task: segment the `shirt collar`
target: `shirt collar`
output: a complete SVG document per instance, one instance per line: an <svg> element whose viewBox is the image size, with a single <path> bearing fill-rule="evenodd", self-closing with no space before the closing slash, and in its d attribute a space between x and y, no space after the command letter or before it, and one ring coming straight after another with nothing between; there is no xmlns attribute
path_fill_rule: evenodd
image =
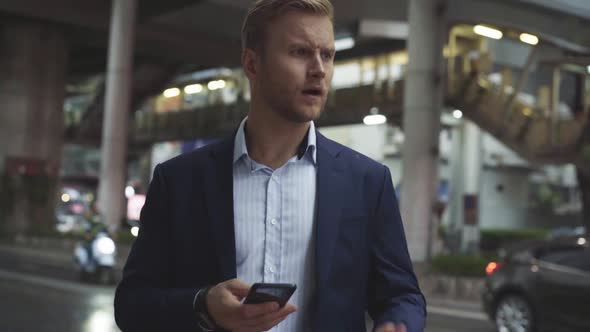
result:
<svg viewBox="0 0 590 332"><path fill-rule="evenodd" d="M298 158L300 159L304 157L305 155L310 154L313 162L315 165L317 162L317 146L316 148L317 139L314 122L310 120L310 126L306 135L307 141L304 140L301 144L298 150ZM248 117L246 117L241 122L235 137L234 142L234 148L233 163L235 164L238 160L244 156L249 156L246 143L245 134L245 125L247 121Z"/></svg>

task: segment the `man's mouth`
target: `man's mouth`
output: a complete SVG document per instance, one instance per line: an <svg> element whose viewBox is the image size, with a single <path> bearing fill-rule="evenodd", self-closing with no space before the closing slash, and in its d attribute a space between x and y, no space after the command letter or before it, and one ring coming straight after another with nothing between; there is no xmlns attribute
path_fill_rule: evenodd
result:
<svg viewBox="0 0 590 332"><path fill-rule="evenodd" d="M305 89L302 91L304 95L314 96L318 96L318 97L323 95L323 93L322 89L318 88L308 88L310 89Z"/></svg>

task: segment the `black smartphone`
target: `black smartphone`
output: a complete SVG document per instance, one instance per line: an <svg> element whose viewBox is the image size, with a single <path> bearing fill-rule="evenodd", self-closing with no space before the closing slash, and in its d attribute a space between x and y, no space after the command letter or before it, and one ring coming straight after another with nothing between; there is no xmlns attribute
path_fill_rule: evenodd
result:
<svg viewBox="0 0 590 332"><path fill-rule="evenodd" d="M258 304L268 302L277 302L282 309L296 290L296 284L274 283L256 283L252 285L248 294L244 301L244 304Z"/></svg>

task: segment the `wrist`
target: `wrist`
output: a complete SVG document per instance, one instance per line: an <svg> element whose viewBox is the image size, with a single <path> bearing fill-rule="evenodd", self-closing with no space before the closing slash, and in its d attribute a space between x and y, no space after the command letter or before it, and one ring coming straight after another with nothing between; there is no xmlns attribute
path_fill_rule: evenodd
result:
<svg viewBox="0 0 590 332"><path fill-rule="evenodd" d="M193 303L193 311L195 314L199 327L204 331L214 331L217 327L212 317L209 312L207 304L207 296L209 291L212 287L204 287L199 290L195 296Z"/></svg>

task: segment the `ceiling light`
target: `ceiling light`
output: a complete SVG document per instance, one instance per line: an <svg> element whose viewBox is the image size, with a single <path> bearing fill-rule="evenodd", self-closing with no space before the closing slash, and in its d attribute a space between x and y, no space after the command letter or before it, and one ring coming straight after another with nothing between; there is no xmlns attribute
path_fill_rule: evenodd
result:
<svg viewBox="0 0 590 332"><path fill-rule="evenodd" d="M458 110L454 110L452 114L454 118L459 119L460 119L464 116L463 115L462 111Z"/></svg>
<svg viewBox="0 0 590 332"><path fill-rule="evenodd" d="M474 27L474 32L479 35L494 39L500 39L503 37L503 33L499 30L485 26L481 25L477 25L475 26Z"/></svg>
<svg viewBox="0 0 590 332"><path fill-rule="evenodd" d="M203 86L200 84L193 84L184 87L184 93L187 94L192 94L199 93L203 90Z"/></svg>
<svg viewBox="0 0 590 332"><path fill-rule="evenodd" d="M215 90L222 89L226 86L226 82L223 80L217 80L209 82L207 86L209 90L213 91Z"/></svg>
<svg viewBox="0 0 590 332"><path fill-rule="evenodd" d="M520 33L520 40L525 43L532 45L537 45L539 41L538 37L534 35L526 33L522 33L521 35Z"/></svg>
<svg viewBox="0 0 590 332"><path fill-rule="evenodd" d="M335 40L335 50L336 52L344 50L353 48L355 46L355 42L354 38L350 37L345 37L347 38L343 38Z"/></svg>
<svg viewBox="0 0 590 332"><path fill-rule="evenodd" d="M177 88L169 88L171 89L166 89L163 93L164 97L168 98L175 97L179 95L180 95L180 90Z"/></svg>
<svg viewBox="0 0 590 332"><path fill-rule="evenodd" d="M590 74L590 64L589 66L588 64L587 69L588 74Z"/></svg>
<svg viewBox="0 0 590 332"><path fill-rule="evenodd" d="M583 245L587 243L585 242L587 242L585 238L581 237L580 237L577 242L578 244L579 245Z"/></svg>

